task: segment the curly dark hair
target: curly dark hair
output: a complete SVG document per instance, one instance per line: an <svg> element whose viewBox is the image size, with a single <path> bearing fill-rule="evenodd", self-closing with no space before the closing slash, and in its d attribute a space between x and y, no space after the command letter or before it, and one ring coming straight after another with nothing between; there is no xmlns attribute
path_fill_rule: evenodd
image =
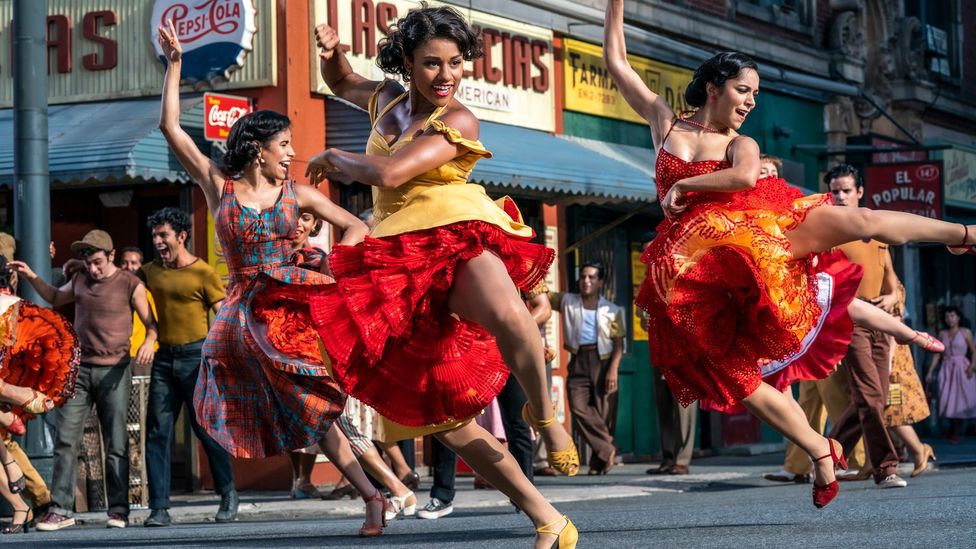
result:
<svg viewBox="0 0 976 549"><path fill-rule="evenodd" d="M151 230L160 225L169 224L177 235L181 232L186 232L189 237L192 226L190 218L186 212L180 209L171 207L166 207L155 211L147 218L147 227Z"/></svg>
<svg viewBox="0 0 976 549"><path fill-rule="evenodd" d="M12 284L13 272L7 267L8 259L4 256L0 254L0 290L5 289L12 289Z"/></svg>
<svg viewBox="0 0 976 549"><path fill-rule="evenodd" d="M230 130L226 144L227 150L222 159L222 166L225 172L232 174L239 174L247 166L258 157L261 145L265 145L277 134L291 126L291 121L286 115L270 110L259 110L243 116L234 123Z"/></svg>
<svg viewBox="0 0 976 549"><path fill-rule="evenodd" d="M482 36L470 26L456 9L447 6L432 8L425 2L421 2L421 7L411 10L392 27L387 37L380 43L376 63L385 73L400 75L406 82L411 79L404 59L411 58L415 49L429 40L435 38L444 38L452 40L456 43L464 59L468 61L482 57L484 53Z"/></svg>
<svg viewBox="0 0 976 549"><path fill-rule="evenodd" d="M849 164L838 164L828 170L825 174L823 178L824 185L829 186L832 181L839 178L848 176L852 177L855 183L855 188L858 189L862 188L864 184L858 169Z"/></svg>
<svg viewBox="0 0 976 549"><path fill-rule="evenodd" d="M691 107L700 107L704 106L708 98L706 85L710 83L719 88L723 86L727 80L737 78L744 69L752 69L758 72L758 66L754 60L747 55L737 52L723 52L713 56L697 68L691 81L685 91L685 100Z"/></svg>

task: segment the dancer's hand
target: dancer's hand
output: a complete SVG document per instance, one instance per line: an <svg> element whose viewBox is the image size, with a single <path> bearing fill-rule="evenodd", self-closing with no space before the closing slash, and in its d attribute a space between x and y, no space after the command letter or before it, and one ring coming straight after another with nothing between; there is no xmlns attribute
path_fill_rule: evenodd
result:
<svg viewBox="0 0 976 549"><path fill-rule="evenodd" d="M894 313L895 310L898 304L898 297L893 293L880 295L876 298L869 300L874 305L889 313Z"/></svg>
<svg viewBox="0 0 976 549"><path fill-rule="evenodd" d="M684 198L684 194L676 183L668 191L661 201L661 206L664 213L668 218L673 219L685 210L687 206L679 204Z"/></svg>
<svg viewBox="0 0 976 549"><path fill-rule="evenodd" d="M342 172L330 161L330 151L327 150L312 157L309 161L305 173L308 178L310 183L316 186L321 182L326 179L337 181L342 181Z"/></svg>
<svg viewBox="0 0 976 549"><path fill-rule="evenodd" d="M36 274L26 262L17 260L7 262L7 267L8 269L21 275L29 281L36 279L38 275Z"/></svg>
<svg viewBox="0 0 976 549"><path fill-rule="evenodd" d="M331 59L340 45L340 40L338 34L335 29L325 24L320 24L315 27L315 39L317 47L320 48L319 57L324 60Z"/></svg>
<svg viewBox="0 0 976 549"><path fill-rule="evenodd" d="M158 41L165 57L171 62L177 62L181 60L182 54L182 47L180 43L172 20L167 20L167 29L161 25L157 27L158 35Z"/></svg>

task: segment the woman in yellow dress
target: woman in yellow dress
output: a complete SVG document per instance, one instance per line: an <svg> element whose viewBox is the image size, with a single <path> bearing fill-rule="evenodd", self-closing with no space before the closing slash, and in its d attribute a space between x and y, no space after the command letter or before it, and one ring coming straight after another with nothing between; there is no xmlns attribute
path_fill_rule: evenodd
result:
<svg viewBox="0 0 976 549"><path fill-rule="evenodd" d="M564 429L555 422L555 412L546 385L544 355L537 327L518 294L539 285L553 260L554 251L529 241L534 235L509 199L494 203L480 186L466 183L475 162L492 154L478 140L478 119L454 97L464 73L464 63L483 54L481 40L455 9L425 7L408 12L379 47L378 64L387 74L397 74L410 83L409 92L393 80L371 81L353 72L340 47L336 31L322 24L316 30L324 79L334 94L369 111L373 127L364 156L330 148L309 161L309 175L315 180L359 181L373 186L376 225L360 246L336 245L328 261L337 283L310 290L269 280L254 313L261 317L261 307L276 307L290 299L305 313L323 345L323 356L343 390L365 402L391 422L383 427L388 440L433 433L490 483L510 497L537 526L536 547L575 547L576 528L535 489L506 449L471 419L487 406L504 385L510 369L525 390L529 402L522 412L544 437L552 465L570 475L578 472L578 453Z"/></svg>

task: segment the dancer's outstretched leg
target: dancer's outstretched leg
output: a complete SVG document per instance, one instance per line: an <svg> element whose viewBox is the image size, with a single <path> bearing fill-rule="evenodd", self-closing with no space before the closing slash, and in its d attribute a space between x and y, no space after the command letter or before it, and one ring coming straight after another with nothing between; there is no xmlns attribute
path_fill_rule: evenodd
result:
<svg viewBox="0 0 976 549"><path fill-rule="evenodd" d="M828 440L809 426L808 420L791 395L784 394L766 383L761 383L757 390L741 401L743 405L751 412L799 447L813 459L830 454L831 450ZM817 484L822 485L827 484L835 480L833 461L829 459L822 459L814 462Z"/></svg>
<svg viewBox="0 0 976 549"><path fill-rule="evenodd" d="M473 420L461 427L436 435L445 445L459 455L472 469L513 501L518 507L522 509L537 527L553 523L550 530L558 532L564 526L565 522L561 515L543 496L524 474L518 463L499 441ZM535 548L540 549L550 547L556 539L555 535L539 533L536 538Z"/></svg>
<svg viewBox="0 0 976 549"><path fill-rule="evenodd" d="M325 439L318 444L323 452L342 474L358 491L365 504L366 510L366 520L364 526L377 527L383 524L383 515L385 511L385 505L371 505L370 498L375 497L376 488L372 485L352 450L348 440L339 428L333 427L328 430Z"/></svg>
<svg viewBox="0 0 976 549"><path fill-rule="evenodd" d="M804 220L787 234L795 258L804 258L810 253L822 252L848 242L864 239L874 239L892 245L900 245L910 242L929 242L957 246L962 244L967 234L967 228L960 224L946 222L902 212L861 208L822 206L810 210ZM966 244L976 244L976 225L969 225Z"/></svg>
<svg viewBox="0 0 976 549"><path fill-rule="evenodd" d="M569 448L571 443L567 433L558 423L548 421L555 415L546 380L544 352L537 325L522 301L501 259L491 253L484 253L457 267L449 299L450 309L464 319L478 323L495 336L503 358L525 392L532 417L540 423L549 423L540 430L547 447L552 454ZM578 456L576 456L574 469L578 470Z"/></svg>
<svg viewBox="0 0 976 549"><path fill-rule="evenodd" d="M861 326L893 336L898 343L903 344L913 343L933 352L941 352L942 343L923 332L917 332L892 315L877 307L856 298L848 307L848 312L853 320Z"/></svg>

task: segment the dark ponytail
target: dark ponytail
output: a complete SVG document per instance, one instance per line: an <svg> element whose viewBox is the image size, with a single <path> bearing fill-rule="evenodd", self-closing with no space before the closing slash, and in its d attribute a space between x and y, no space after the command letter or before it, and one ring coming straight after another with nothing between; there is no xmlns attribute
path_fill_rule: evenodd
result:
<svg viewBox="0 0 976 549"><path fill-rule="evenodd" d="M261 145L265 144L278 133L290 127L291 123L287 116L270 110L261 110L245 115L235 122L229 133L227 141L227 152L223 155L222 162L224 171L230 174L239 174L253 161L258 157Z"/></svg>
<svg viewBox="0 0 976 549"><path fill-rule="evenodd" d="M715 55L697 68L692 81L685 90L685 99L688 105L695 107L703 107L708 100L707 89L707 84L712 83L716 88L721 88L727 80L737 78L744 69L752 69L758 72L758 65L747 55L737 52L724 52Z"/></svg>
<svg viewBox="0 0 976 549"><path fill-rule="evenodd" d="M444 38L452 40L457 44L463 58L468 61L479 58L483 55L483 42L479 33L474 30L456 9L449 7L429 8L426 2L421 2L421 8L411 10L392 27L387 37L380 43L376 63L385 73L399 75L407 82L411 79L405 62L405 58L411 58L415 49L432 38Z"/></svg>

